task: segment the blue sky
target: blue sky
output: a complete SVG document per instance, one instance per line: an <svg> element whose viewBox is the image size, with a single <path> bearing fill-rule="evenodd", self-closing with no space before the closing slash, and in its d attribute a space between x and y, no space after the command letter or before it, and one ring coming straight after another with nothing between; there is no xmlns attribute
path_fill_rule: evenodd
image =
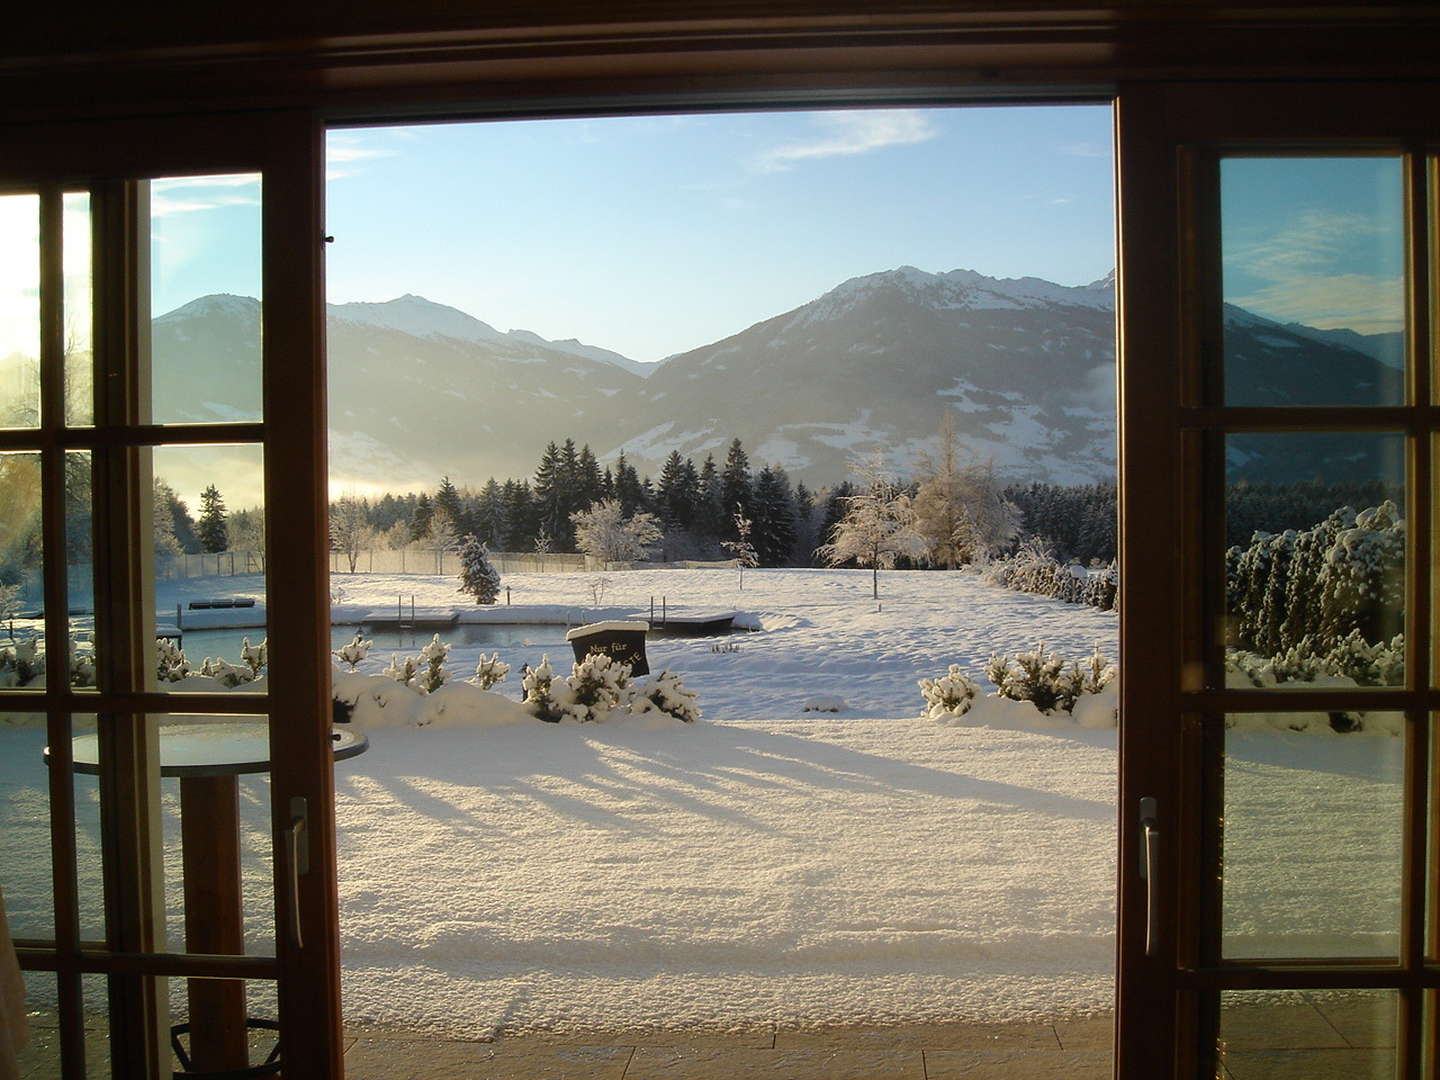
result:
<svg viewBox="0 0 1440 1080"><path fill-rule="evenodd" d="M1257 313L1284 322L1296 321L1324 329L1348 328L1364 334L1402 329L1405 304L1402 163L1400 157L1235 157L1221 164L1222 255L1225 299Z"/></svg>
<svg viewBox="0 0 1440 1080"><path fill-rule="evenodd" d="M1010 108L864 110L506 122L339 131L330 136L328 292L332 301L385 300L410 291L459 308L504 330L523 327L549 338L575 337L646 362L708 343L815 298L848 278L908 264L933 272L965 267L996 276L1035 276L1077 285L1102 277L1115 264L1110 109L1102 107Z"/></svg>

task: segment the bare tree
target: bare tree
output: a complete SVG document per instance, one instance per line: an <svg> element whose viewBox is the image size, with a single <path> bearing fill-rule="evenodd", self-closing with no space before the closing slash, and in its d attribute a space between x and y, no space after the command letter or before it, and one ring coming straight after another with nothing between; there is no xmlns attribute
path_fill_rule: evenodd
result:
<svg viewBox="0 0 1440 1080"><path fill-rule="evenodd" d="M860 493L845 498L846 513L832 529L830 542L817 549L817 553L828 565L835 566L853 559L860 565L872 568L872 595L878 599L878 569L893 568L899 555L919 557L928 551L928 542L918 529L912 501L889 472L882 457L876 456L862 466Z"/></svg>
<svg viewBox="0 0 1440 1080"><path fill-rule="evenodd" d="M333 549L344 553L348 561L350 573L355 573L360 552L370 547L375 541L375 532L368 522L364 506L353 495L343 495L333 508L330 525Z"/></svg>

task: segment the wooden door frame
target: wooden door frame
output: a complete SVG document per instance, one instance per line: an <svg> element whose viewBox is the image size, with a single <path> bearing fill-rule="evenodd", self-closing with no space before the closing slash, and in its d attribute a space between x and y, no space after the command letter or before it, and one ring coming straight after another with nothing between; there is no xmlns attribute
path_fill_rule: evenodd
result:
<svg viewBox="0 0 1440 1080"><path fill-rule="evenodd" d="M1117 99L1120 247L1122 630L1120 826L1120 952L1117 968L1118 1012L1126 1020L1117 1047L1117 1077L1149 1080L1173 1051L1175 1077L1192 1077L1215 1033L1201 996L1222 990L1346 986L1396 989L1402 1001L1399 1041L1407 1079L1420 1076L1424 1045L1438 1033L1421 1031L1422 995L1440 984L1426 957L1436 957L1434 871L1427 863L1426 838L1434 817L1430 717L1440 704L1433 682L1432 592L1437 561L1432 538L1436 405L1431 387L1435 358L1430 334L1435 186L1426 157L1440 151L1440 84L1122 84ZM1207 239L1217 227L1214 164L1220 151L1325 152L1342 148L1405 152L1410 229L1407 237L1409 405L1391 407L1227 408L1207 394L1207 362L1218 355L1218 334L1204 319L1218 315L1219 281ZM1404 710L1408 726L1400 966L1242 964L1206 959L1200 928L1217 917L1206 864L1206 769L1224 713L1345 708ZM1406 601L1407 685L1342 691L1226 690L1217 668L1221 643L1206 614L1224 595L1213 561L1224 504L1207 440L1223 430L1364 430L1371 423L1410 435ZM1159 955L1144 955L1145 888L1136 871L1141 840L1137 801L1146 794L1160 797Z"/></svg>
<svg viewBox="0 0 1440 1080"><path fill-rule="evenodd" d="M325 1076L342 1075L338 918L330 725L329 615L323 257L324 128L313 109L261 113L0 128L6 155L0 186L49 190L52 203L64 187L111 183L118 196L129 178L245 171L262 173L263 422L155 428L141 410L89 429L67 429L51 414L40 429L0 431L0 449L35 449L45 455L47 549L63 551L63 478L53 462L66 450L234 440L259 442L266 460L267 617L270 652L268 695L164 695L150 685L111 681L101 692L69 688L63 649L51 649L46 692L0 691L0 708L48 715L49 743L58 750L51 776L51 818L57 915L55 939L18 941L22 968L56 972L61 992L62 1063L67 1075L77 1075L83 1055L80 975L181 976L277 979L287 1074ZM72 713L129 716L180 711L269 715L271 728L276 958L167 954L144 925L146 902L111 908L110 941L102 948L80 941L76 919L73 783L67 768ZM283 841L292 796L307 799L310 872L300 881L302 949L292 941L289 891L278 884L288 865ZM97 281L95 301L117 357L138 347L128 320L135 300L127 286L141 264L134 261ZM53 389L61 381L56 258L43 265L47 294L41 382ZM67 641L65 562L45 559L47 630L50 641ZM112 791L144 790L155 763L140 744L122 756ZM137 1043L118 1038L119 1051L144 1072L168 1073L168 1047L155 1045L153 1034ZM111 843L106 872L126 880L138 856ZM121 542L110 570L132 577L144 554ZM127 829L112 816L110 828ZM109 257L97 244L95 258Z"/></svg>

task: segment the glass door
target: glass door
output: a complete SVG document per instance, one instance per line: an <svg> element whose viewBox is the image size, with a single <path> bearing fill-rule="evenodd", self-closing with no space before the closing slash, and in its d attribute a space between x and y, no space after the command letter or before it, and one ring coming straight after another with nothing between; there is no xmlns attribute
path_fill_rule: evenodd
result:
<svg viewBox="0 0 1440 1080"><path fill-rule="evenodd" d="M1127 87L1119 97L1122 383L1122 739L1118 1075L1127 1078L1416 1077L1434 1075L1437 864L1429 841L1435 815L1433 462L1440 423L1433 380L1434 243L1437 169L1433 88L1315 85Z"/></svg>
<svg viewBox="0 0 1440 1080"><path fill-rule="evenodd" d="M188 123L158 121L0 132L5 165L0 167L0 549L0 738L5 742L0 798L0 881L25 975L32 1030L28 1075L164 1077L178 1070L216 1075L258 1066L292 1075L341 1075L331 762L366 748L355 739L331 739L325 508L320 127L306 114Z"/></svg>

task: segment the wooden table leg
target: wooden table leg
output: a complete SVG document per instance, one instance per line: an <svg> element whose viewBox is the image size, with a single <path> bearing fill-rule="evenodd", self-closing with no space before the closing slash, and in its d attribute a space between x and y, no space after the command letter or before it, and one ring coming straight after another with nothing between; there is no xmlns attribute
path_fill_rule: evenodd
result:
<svg viewBox="0 0 1440 1080"><path fill-rule="evenodd" d="M238 955L244 952L238 794L238 778L233 775L180 778L186 941L187 950L194 953ZM242 980L191 979L187 982L191 1028L189 1043L193 1070L199 1072L244 1068L248 1063L245 986Z"/></svg>

